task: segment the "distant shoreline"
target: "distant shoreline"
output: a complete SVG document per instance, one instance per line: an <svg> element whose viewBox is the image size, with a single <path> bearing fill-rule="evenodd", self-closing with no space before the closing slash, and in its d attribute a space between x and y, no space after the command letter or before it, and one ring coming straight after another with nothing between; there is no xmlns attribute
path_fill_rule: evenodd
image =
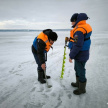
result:
<svg viewBox="0 0 108 108"><path fill-rule="evenodd" d="M28 29L0 29L0 32L39 32L44 30L40 30ZM70 31L72 29L51 29L54 31Z"/></svg>

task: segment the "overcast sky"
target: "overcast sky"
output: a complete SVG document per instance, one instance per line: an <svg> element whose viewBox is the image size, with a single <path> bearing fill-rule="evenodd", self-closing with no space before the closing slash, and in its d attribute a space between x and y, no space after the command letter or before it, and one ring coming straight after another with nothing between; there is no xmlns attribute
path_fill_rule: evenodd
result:
<svg viewBox="0 0 108 108"><path fill-rule="evenodd" d="M69 29L71 28L70 17L71 17L73 13L78 12L76 13L80 13L84 12L87 13L90 18L90 19L88 22L92 24L93 27L96 27L101 25L107 26L105 25L108 17L107 7L108 5L108 0L0 0L0 29L43 29L47 28L56 29Z"/></svg>

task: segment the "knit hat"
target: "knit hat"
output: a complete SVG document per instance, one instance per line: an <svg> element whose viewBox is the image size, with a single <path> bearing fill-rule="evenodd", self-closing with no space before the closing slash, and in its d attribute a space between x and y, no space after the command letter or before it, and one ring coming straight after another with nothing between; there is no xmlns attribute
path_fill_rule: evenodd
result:
<svg viewBox="0 0 108 108"><path fill-rule="evenodd" d="M74 13L76 14L73 14L70 20L72 22L76 22L78 15L78 13Z"/></svg>
<svg viewBox="0 0 108 108"><path fill-rule="evenodd" d="M49 40L51 39L52 41L56 41L58 37L57 34L50 29L46 29L42 31L44 32L43 33L47 35Z"/></svg>
<svg viewBox="0 0 108 108"><path fill-rule="evenodd" d="M56 33L54 32L50 32L49 37L47 37L53 41L56 41L58 37Z"/></svg>

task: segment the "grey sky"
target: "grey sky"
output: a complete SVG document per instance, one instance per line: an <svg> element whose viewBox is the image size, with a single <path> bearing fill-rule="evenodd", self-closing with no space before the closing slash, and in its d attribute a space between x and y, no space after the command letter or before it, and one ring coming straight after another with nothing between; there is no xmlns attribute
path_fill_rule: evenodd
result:
<svg viewBox="0 0 108 108"><path fill-rule="evenodd" d="M77 13L86 12L91 19L93 20L89 21L95 26L93 22L94 22L96 18L100 19L101 20L102 18L98 18L105 13L107 5L107 0L0 0L0 29L35 29L54 28L69 28L71 27L70 18L74 12L79 12ZM108 19L107 18L103 18L103 19L104 20ZM96 23L97 25L99 24L97 23ZM108 17L108 15L106 16ZM97 20L96 22L98 22Z"/></svg>

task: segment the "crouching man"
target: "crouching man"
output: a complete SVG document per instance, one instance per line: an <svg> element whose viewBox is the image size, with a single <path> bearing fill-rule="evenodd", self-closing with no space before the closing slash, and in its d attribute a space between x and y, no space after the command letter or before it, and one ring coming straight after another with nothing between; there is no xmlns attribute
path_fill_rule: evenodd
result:
<svg viewBox="0 0 108 108"><path fill-rule="evenodd" d="M57 34L50 29L45 29L47 30L43 30L43 32L42 32L34 39L32 47L32 52L36 62L38 66L37 70L38 72L38 81L42 84L46 83L47 82L43 79L45 79L45 75L44 72L46 68L46 63L45 63L47 60L47 53L50 49L55 41L56 41L58 37ZM47 79L51 78L49 77L51 76L46 76Z"/></svg>

